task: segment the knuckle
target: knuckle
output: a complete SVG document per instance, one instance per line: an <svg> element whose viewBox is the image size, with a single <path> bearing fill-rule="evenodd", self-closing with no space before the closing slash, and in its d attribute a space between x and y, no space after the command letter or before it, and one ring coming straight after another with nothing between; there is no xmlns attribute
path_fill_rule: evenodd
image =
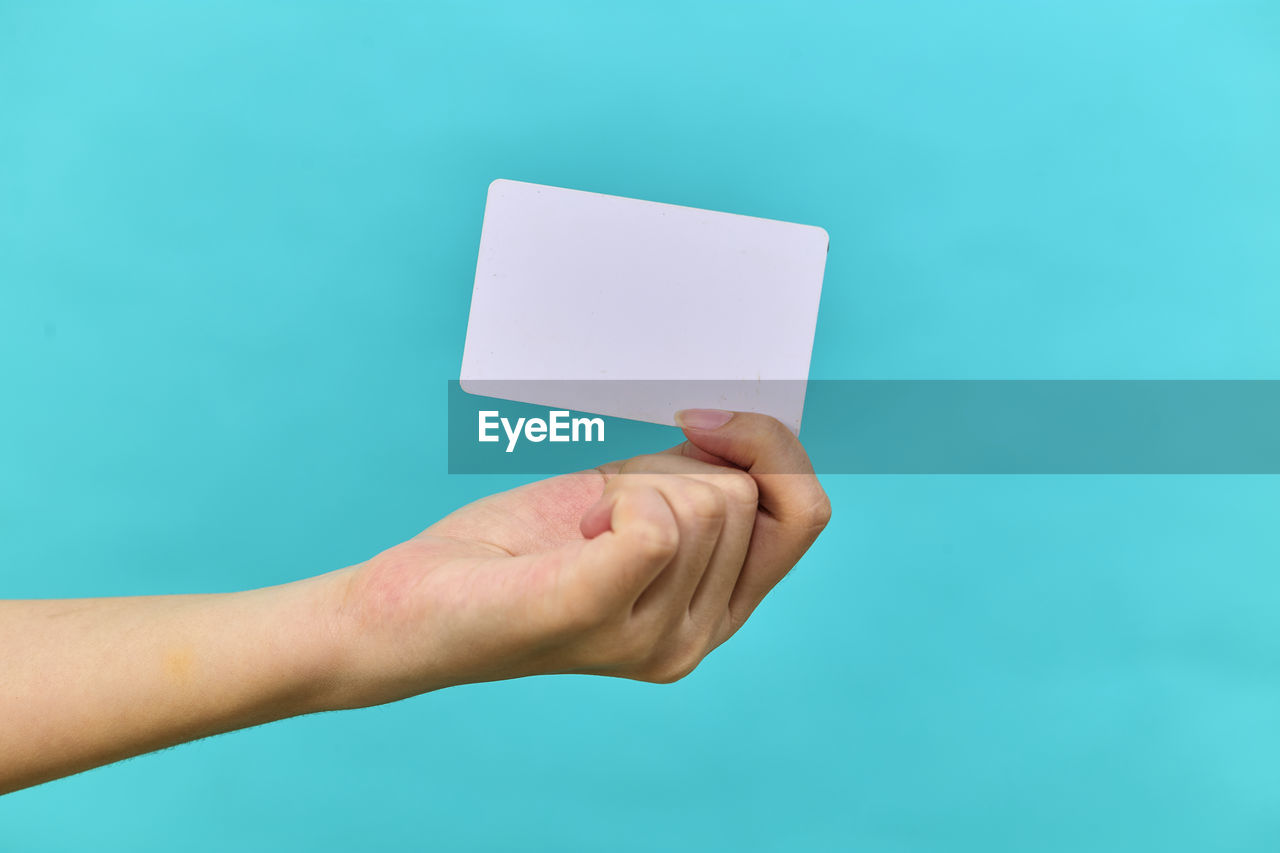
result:
<svg viewBox="0 0 1280 853"><path fill-rule="evenodd" d="M677 682L691 674L701 662L703 655L690 650L685 650L672 655L656 664L647 674L646 679L655 683L668 684Z"/></svg>
<svg viewBox="0 0 1280 853"><path fill-rule="evenodd" d="M726 496L723 491L709 484L695 480L689 480L683 497L689 511L696 519L704 521L713 521L724 517L727 506Z"/></svg>
<svg viewBox="0 0 1280 853"><path fill-rule="evenodd" d="M655 560L671 559L676 554L679 544L679 532L674 520L665 522L647 521L637 526L633 533L636 546L643 558Z"/></svg>
<svg viewBox="0 0 1280 853"><path fill-rule="evenodd" d="M787 521L796 527L817 535L827 526L832 516L832 506L829 498L821 486L815 483L813 495L799 507L787 514Z"/></svg>
<svg viewBox="0 0 1280 853"><path fill-rule="evenodd" d="M754 478L744 471L726 471L722 476L721 488L731 499L741 504L747 504L754 505L758 503L758 486Z"/></svg>
<svg viewBox="0 0 1280 853"><path fill-rule="evenodd" d="M679 528L675 518L666 507L665 500L654 486L644 484L636 484L619 494L619 504L631 504L637 511L635 519L626 525L626 534L632 546L643 560L669 559L675 555L679 545ZM651 511L654 506L662 506L661 512ZM645 512L642 506L649 503L649 511Z"/></svg>
<svg viewBox="0 0 1280 853"><path fill-rule="evenodd" d="M767 436L769 440L776 442L792 442L796 440L795 434L783 423L775 417L761 413L755 413L752 418L753 426L761 433Z"/></svg>
<svg viewBox="0 0 1280 853"><path fill-rule="evenodd" d="M820 490L818 498L810 508L807 519L809 526L818 530L824 529L830 521L832 516L832 506L829 498L825 492Z"/></svg>

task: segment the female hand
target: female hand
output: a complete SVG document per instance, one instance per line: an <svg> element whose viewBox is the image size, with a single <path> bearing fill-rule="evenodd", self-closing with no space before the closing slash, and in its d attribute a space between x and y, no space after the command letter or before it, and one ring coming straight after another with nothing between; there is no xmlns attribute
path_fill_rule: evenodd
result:
<svg viewBox="0 0 1280 853"><path fill-rule="evenodd" d="M350 651L341 669L350 676L333 705L347 707L388 701L448 685L548 673L589 673L668 683L689 674L709 652L737 631L771 588L786 574L827 524L831 508L796 437L776 420L760 415L697 411L683 414L687 442L667 451L531 484L467 505L411 539L344 573L337 611L341 647Z"/></svg>

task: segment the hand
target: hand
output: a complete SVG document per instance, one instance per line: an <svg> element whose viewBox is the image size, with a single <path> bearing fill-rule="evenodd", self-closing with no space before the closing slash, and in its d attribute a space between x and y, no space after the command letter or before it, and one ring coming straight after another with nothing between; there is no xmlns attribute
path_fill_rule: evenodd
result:
<svg viewBox="0 0 1280 853"><path fill-rule="evenodd" d="M829 505L797 440L777 422L759 415L688 411L683 422L687 442L669 451L533 484L479 501L447 517L420 535L358 566L284 585L233 593L93 599L0 601L0 680L10 701L0 703L0 793L185 741L314 711L380 703L450 685L544 673L592 673L664 682L681 678L735 631L810 545L829 520Z"/></svg>
<svg viewBox="0 0 1280 853"><path fill-rule="evenodd" d="M334 574L337 642L344 651L331 708L376 704L451 685L548 673L591 673L659 682L672 682L691 672L706 655L736 632L763 598L805 552L830 519L830 505L797 439L776 420L760 415L694 411L683 415L686 442L665 452L538 482L478 501L451 514L416 537L356 567Z"/></svg>

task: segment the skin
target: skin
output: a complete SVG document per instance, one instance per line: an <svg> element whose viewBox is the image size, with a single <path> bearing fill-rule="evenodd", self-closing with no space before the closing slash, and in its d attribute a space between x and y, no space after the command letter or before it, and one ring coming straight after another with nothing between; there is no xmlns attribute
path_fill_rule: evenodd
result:
<svg viewBox="0 0 1280 853"><path fill-rule="evenodd" d="M229 594L0 602L0 794L185 741L306 713L374 705L460 684L553 673L595 674L666 683L681 679L735 632L814 541L830 519L830 505L798 441L783 425L762 415L690 411L682 416L686 442L665 452L545 480L482 499L451 514L418 535L356 566L284 585Z"/></svg>

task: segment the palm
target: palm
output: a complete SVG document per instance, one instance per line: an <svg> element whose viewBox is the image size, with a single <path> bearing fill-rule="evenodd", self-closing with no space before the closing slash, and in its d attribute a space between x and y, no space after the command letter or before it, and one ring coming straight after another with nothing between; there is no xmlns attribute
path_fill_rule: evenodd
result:
<svg viewBox="0 0 1280 853"><path fill-rule="evenodd" d="M525 556L545 552L583 538L579 525L584 513L600 499L604 489L604 476L596 472L590 471L550 478L482 499L451 514L424 532L423 537L446 539L456 544L458 554Z"/></svg>

